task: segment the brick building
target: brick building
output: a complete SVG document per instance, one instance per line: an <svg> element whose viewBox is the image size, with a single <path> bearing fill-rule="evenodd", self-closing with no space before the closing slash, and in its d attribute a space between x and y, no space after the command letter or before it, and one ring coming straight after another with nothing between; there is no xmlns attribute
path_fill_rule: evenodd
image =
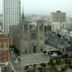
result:
<svg viewBox="0 0 72 72"><path fill-rule="evenodd" d="M9 44L9 40L7 36L0 32L0 61L3 62L7 62L8 60L8 52Z"/></svg>

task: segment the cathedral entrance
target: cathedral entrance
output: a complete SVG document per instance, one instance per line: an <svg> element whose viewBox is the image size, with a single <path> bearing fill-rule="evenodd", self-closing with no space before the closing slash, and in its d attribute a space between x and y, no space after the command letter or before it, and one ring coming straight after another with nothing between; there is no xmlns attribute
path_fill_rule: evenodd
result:
<svg viewBox="0 0 72 72"><path fill-rule="evenodd" d="M36 45L34 45L33 48L33 53L36 53Z"/></svg>
<svg viewBox="0 0 72 72"><path fill-rule="evenodd" d="M37 45L34 41L32 45L33 51L33 53L36 53L37 51Z"/></svg>

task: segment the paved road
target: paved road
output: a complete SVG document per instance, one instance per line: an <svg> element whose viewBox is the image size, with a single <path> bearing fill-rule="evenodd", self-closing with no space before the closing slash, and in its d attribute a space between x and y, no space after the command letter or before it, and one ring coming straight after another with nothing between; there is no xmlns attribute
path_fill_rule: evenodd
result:
<svg viewBox="0 0 72 72"><path fill-rule="evenodd" d="M16 66L15 61L11 53L9 53L9 64L14 72L16 72L16 68L17 70Z"/></svg>
<svg viewBox="0 0 72 72"><path fill-rule="evenodd" d="M69 69L69 68L64 72L72 72L72 69Z"/></svg>

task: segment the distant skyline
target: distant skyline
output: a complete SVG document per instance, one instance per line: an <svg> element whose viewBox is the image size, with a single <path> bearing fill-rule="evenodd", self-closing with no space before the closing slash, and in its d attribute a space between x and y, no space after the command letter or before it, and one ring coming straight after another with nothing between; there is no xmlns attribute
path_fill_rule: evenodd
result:
<svg viewBox="0 0 72 72"><path fill-rule="evenodd" d="M50 15L51 12L56 12L54 11L61 10L62 12L66 12L67 16L68 16L72 17L72 0L21 0L21 12L23 7L24 7L24 11L25 15L29 14L27 15L33 15L31 14L36 15ZM3 14L3 0L0 0L0 14Z"/></svg>

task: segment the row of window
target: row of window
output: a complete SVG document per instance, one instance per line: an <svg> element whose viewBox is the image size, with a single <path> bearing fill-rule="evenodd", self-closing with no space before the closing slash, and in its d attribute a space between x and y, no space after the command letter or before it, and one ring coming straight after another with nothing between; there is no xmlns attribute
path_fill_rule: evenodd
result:
<svg viewBox="0 0 72 72"><path fill-rule="evenodd" d="M24 26L24 31L27 32L28 26L27 28L27 24L25 25ZM43 32L43 26L40 26L40 31Z"/></svg>

